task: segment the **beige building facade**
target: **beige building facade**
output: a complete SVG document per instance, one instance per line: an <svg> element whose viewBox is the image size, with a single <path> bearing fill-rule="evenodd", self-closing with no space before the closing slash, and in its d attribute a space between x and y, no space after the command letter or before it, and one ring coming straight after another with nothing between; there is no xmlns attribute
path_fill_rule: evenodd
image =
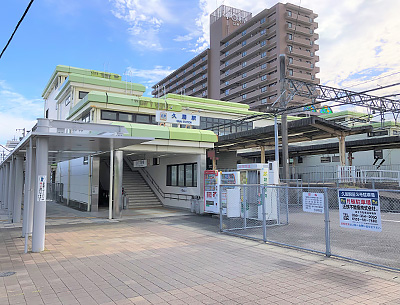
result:
<svg viewBox="0 0 400 305"><path fill-rule="evenodd" d="M318 84L319 80L316 75L319 71L318 63L319 58L315 53L320 49L317 43L318 35L315 31L319 24L314 20L319 16L311 10L295 5L278 3L272 7L264 10L254 16L249 12L223 5L210 15L210 48L204 51L153 86L153 96L158 97L168 93L172 93L242 103L249 105L251 110L266 111L268 106L274 102L280 94L279 77L280 73L279 54L285 54L286 58L285 75L289 78ZM301 99L293 98L291 105L302 103Z"/></svg>

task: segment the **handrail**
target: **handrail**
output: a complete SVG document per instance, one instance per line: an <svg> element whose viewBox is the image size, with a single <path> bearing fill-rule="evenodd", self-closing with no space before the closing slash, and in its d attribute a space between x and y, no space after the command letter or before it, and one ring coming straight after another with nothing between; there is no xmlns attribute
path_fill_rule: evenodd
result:
<svg viewBox="0 0 400 305"><path fill-rule="evenodd" d="M144 174L153 186L154 188L160 195L163 199L184 200L192 200L194 196L185 194L169 193L165 193L145 168L138 168L138 172L143 176ZM124 158L125 161L133 172L134 168L130 159L125 157Z"/></svg>
<svg viewBox="0 0 400 305"><path fill-rule="evenodd" d="M192 200L193 198L193 196L192 195L173 193L168 193L164 192L161 188L153 178L148 172L145 168L140 168L139 171L142 175L142 172L147 177L154 187L159 193L162 197L164 199L184 200ZM181 199L182 196L185 199Z"/></svg>

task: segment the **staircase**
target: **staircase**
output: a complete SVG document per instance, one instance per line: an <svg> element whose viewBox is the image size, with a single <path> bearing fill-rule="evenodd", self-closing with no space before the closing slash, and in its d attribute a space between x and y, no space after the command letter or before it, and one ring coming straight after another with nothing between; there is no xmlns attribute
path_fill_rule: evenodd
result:
<svg viewBox="0 0 400 305"><path fill-rule="evenodd" d="M124 161L123 176L123 186L125 193L129 199L129 203L128 208L130 209L134 208L155 207L161 207L162 205L157 197L137 170L132 171L130 167Z"/></svg>

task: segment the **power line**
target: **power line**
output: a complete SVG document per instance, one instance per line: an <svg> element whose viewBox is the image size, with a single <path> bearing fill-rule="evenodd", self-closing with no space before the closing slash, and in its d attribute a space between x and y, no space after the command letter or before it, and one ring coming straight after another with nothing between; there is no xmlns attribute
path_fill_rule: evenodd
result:
<svg viewBox="0 0 400 305"><path fill-rule="evenodd" d="M31 0L26 9L24 13L19 21L16 26L5 47L3 49L0 55L0 59L9 45L15 34L19 26L25 17L30 8L30 7L34 1L35 0Z"/></svg>
<svg viewBox="0 0 400 305"><path fill-rule="evenodd" d="M388 77L393 75L400 74L400 71L396 72L395 72L391 74L375 78L369 80L356 84L355 84L351 86L345 87L346 88L344 89L353 87L357 86L370 82L384 78Z"/></svg>

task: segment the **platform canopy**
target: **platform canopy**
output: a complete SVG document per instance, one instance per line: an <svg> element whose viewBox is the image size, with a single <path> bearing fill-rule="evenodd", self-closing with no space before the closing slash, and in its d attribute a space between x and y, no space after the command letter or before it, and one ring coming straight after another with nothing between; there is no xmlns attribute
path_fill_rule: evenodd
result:
<svg viewBox="0 0 400 305"><path fill-rule="evenodd" d="M142 143L154 140L154 138L122 136L128 132L123 126L77 122L45 119L38 119L38 123L33 127L31 132L26 136L3 162L7 162L11 156L17 154L24 155L28 146L32 141L32 146L36 147L36 140L41 137L49 139L48 160L50 164L86 156L104 153L113 150L118 150L128 146Z"/></svg>
<svg viewBox="0 0 400 305"><path fill-rule="evenodd" d="M298 119L288 122L288 143L295 143L332 138L340 136L347 136L357 134L363 134L372 131L372 126L347 127L324 119L319 117L307 117L309 118ZM274 125L271 125L263 127L222 136L219 137L218 142L213 146L220 151L236 151L241 149L254 148L262 146L272 146L275 144L274 135ZM281 130L280 125L278 123L279 131Z"/></svg>

